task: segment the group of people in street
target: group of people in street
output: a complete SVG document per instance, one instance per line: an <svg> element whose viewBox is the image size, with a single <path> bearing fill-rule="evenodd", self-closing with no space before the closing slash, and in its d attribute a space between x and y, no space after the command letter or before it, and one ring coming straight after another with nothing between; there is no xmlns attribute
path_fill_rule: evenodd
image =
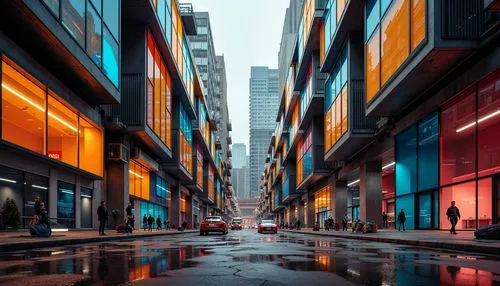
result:
<svg viewBox="0 0 500 286"><path fill-rule="evenodd" d="M457 206L455 201L451 201L451 206L447 209L446 214L447 217L450 222L451 226L450 230L450 234L455 235L457 234L456 230L456 226L460 217L460 212ZM402 208L398 215L397 219L398 223L398 231L401 231L401 226L403 229L404 232L405 230L406 215L403 208Z"/></svg>
<svg viewBox="0 0 500 286"><path fill-rule="evenodd" d="M288 222L286 223L282 221L280 225L280 228L283 229L295 229L300 230L301 226L301 222L298 218L295 223L288 224Z"/></svg>
<svg viewBox="0 0 500 286"><path fill-rule="evenodd" d="M145 232L146 230L150 231L154 231L152 230L156 221L156 229L158 231L162 230L162 224L165 230L169 229L170 225L170 223L166 218L162 223L161 217L159 216L157 217L155 222L154 218L150 213L148 217L145 213L142 220L143 224L143 228Z"/></svg>

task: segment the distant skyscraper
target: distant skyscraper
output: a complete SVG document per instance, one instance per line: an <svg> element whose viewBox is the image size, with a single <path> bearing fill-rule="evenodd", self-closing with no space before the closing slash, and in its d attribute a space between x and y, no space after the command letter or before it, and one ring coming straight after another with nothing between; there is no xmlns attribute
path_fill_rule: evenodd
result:
<svg viewBox="0 0 500 286"><path fill-rule="evenodd" d="M259 175L263 170L266 156L272 134L276 126L276 119L279 102L279 97L278 70L265 67L251 67L250 90L250 183L249 192L251 198L259 196Z"/></svg>
<svg viewBox="0 0 500 286"><path fill-rule="evenodd" d="M247 160L246 145L243 143L236 143L232 145L233 163L233 168L238 169L236 168L248 167L247 165L246 158Z"/></svg>
<svg viewBox="0 0 500 286"><path fill-rule="evenodd" d="M240 168L234 168L233 171L232 178L233 176L232 183L235 191L235 195L236 195L238 199L248 199L249 197L249 171L248 167L244 166Z"/></svg>

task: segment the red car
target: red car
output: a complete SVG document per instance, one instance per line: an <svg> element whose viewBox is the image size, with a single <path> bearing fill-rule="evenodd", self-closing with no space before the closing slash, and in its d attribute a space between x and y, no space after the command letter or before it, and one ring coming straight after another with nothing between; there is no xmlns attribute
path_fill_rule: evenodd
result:
<svg viewBox="0 0 500 286"><path fill-rule="evenodd" d="M262 220L262 221L258 226L258 232L261 233L265 232L266 231L273 232L276 234L278 230L278 226L271 220Z"/></svg>
<svg viewBox="0 0 500 286"><path fill-rule="evenodd" d="M242 219L240 218L234 218L231 224L231 230L242 230Z"/></svg>
<svg viewBox="0 0 500 286"><path fill-rule="evenodd" d="M228 233L228 230L226 222L225 223L221 216L208 216L210 217L205 217L205 219L201 222L200 227L200 235L205 235L209 233L210 232L220 232L224 235Z"/></svg>

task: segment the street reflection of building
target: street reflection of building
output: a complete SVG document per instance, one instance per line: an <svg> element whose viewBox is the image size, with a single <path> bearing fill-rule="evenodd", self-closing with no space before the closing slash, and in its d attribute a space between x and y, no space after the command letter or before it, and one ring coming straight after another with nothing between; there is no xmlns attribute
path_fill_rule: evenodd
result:
<svg viewBox="0 0 500 286"><path fill-rule="evenodd" d="M373 222L382 227L382 212L388 214L388 228L394 228L396 218L402 209L406 213L406 229L446 229L451 226L445 213L453 200L462 213L456 228L463 230L473 230L493 223L500 215L499 175L500 133L499 49L486 39L499 39L498 19L490 20L497 12L491 3L472 5L470 1L389 1L371 0L356 4L352 1L305 0L302 6L290 57L280 61L280 70L285 71L280 86L280 104L277 111L275 132L269 137L268 156L261 164L261 215L272 214L277 220L292 223L299 219L306 228L318 224L323 227L324 219L330 215L339 221L346 215L350 223L357 219ZM322 192L327 186L331 203L325 207ZM364 15L364 21L351 21L360 15ZM461 23L460 25L451 24L444 27L438 23ZM284 33L290 28L285 24Z"/></svg>

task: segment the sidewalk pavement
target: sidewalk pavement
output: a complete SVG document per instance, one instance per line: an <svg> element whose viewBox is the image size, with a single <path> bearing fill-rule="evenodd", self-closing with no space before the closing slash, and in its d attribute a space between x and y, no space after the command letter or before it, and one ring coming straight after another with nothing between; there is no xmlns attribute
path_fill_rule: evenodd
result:
<svg viewBox="0 0 500 286"><path fill-rule="evenodd" d="M95 230L72 230L65 232L53 232L51 237L47 238L39 238L31 237L28 230L22 231L14 231L0 232L0 252L24 250L38 248L61 246L86 243L92 243L110 241L129 239L134 239L166 235L177 235L191 233L197 233L199 230L188 230L184 231L170 230L164 230L158 231L154 230L150 232L142 230L135 230L132 234L119 233L110 229L105 230L106 236L98 236L98 229Z"/></svg>
<svg viewBox="0 0 500 286"><path fill-rule="evenodd" d="M327 231L323 230L317 231L312 231L312 229L303 229L299 231L282 229L281 231L293 233L297 233L314 235L335 237L339 238L354 239L389 243L393 243L418 246L423 247L440 248L444 249L500 255L500 241L496 240L481 240L475 239L473 231L459 231L457 235L450 235L448 231L427 230L414 230L402 232L394 230L380 230L376 233L351 233L351 230L347 231Z"/></svg>

